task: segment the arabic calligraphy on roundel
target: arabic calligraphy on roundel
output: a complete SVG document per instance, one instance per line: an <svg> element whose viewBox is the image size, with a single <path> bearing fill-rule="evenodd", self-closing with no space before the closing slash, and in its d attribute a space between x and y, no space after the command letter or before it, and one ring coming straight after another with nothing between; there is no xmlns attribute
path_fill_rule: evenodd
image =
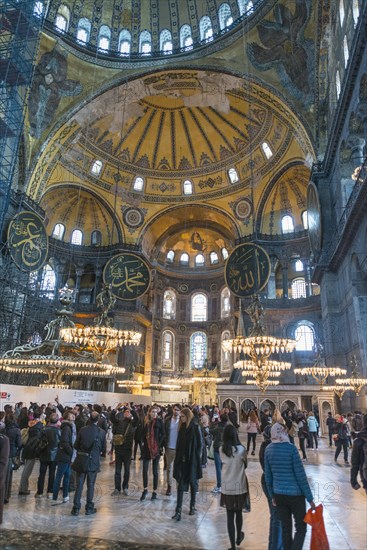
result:
<svg viewBox="0 0 367 550"><path fill-rule="evenodd" d="M21 221L14 223L14 232L11 241L11 245L15 250L20 248L22 262L27 266L31 267L39 262L43 252L47 248L47 244L46 240L42 234L42 229L37 227L37 225L32 221L27 224ZM19 240L15 238L20 236L25 238Z"/></svg>

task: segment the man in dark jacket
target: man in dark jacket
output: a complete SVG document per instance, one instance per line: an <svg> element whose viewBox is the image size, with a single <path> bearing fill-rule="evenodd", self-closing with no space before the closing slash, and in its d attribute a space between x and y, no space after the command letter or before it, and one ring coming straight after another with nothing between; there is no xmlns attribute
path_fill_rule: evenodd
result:
<svg viewBox="0 0 367 550"><path fill-rule="evenodd" d="M78 434L75 444L75 450L89 454L89 461L87 473L81 473L77 472L76 477L76 489L74 497L73 508L71 514L78 517L81 504L81 497L85 480L87 480L87 490L86 515L90 515L97 512L93 502L94 490L97 474L100 470L100 456L106 452L106 432L97 426L101 416L96 411L92 411L90 415L90 424L81 429Z"/></svg>
<svg viewBox="0 0 367 550"><path fill-rule="evenodd" d="M29 495L30 491L28 487L30 475L31 475L36 461L38 457L35 449L38 441L41 437L44 427L40 419L41 413L41 409L34 409L33 416L33 420L29 421L28 425L29 429L28 433L29 435L27 443L24 447L22 456L25 462L20 482L19 491L19 495Z"/></svg>
<svg viewBox="0 0 367 550"><path fill-rule="evenodd" d="M357 491L361 486L358 481L357 477L359 472L361 480L363 486L367 495L367 413L363 418L363 424L364 426L362 430L360 430L357 436L354 440L353 445L351 459L351 486Z"/></svg>
<svg viewBox="0 0 367 550"><path fill-rule="evenodd" d="M333 443L332 437L334 432L335 424L336 422L334 417L333 419L332 413L330 410L328 413L328 416L326 420L326 424L328 428L329 446L330 447L332 447L332 443Z"/></svg>
<svg viewBox="0 0 367 550"><path fill-rule="evenodd" d="M7 470L5 493L5 498L4 503L8 503L11 495L11 491L13 472L13 461L17 459L20 461L20 452L22 447L21 436L20 430L16 422L15 416L13 412L9 412L5 417L5 434L9 439L9 458Z"/></svg>
<svg viewBox="0 0 367 550"><path fill-rule="evenodd" d="M115 450L115 477L114 475L115 488L110 496L118 496L121 492L121 475L122 463L124 466L124 475L122 485L123 494L128 497L128 488L130 476L130 469L134 436L138 423L138 417L135 411L127 407L123 407L111 412L110 419L112 425L113 439Z"/></svg>
<svg viewBox="0 0 367 550"><path fill-rule="evenodd" d="M44 485L47 468L49 471L47 489L47 498L52 499L56 467L57 464L56 459L60 437L60 430L58 426L58 416L56 412L51 412L48 418L48 423L45 429L42 437L47 441L47 445L40 454L40 467L37 485L37 492L35 495L36 498L41 498L43 494Z"/></svg>
<svg viewBox="0 0 367 550"><path fill-rule="evenodd" d="M9 457L9 440L7 436L3 434L0 434L0 524L2 523L3 517L4 494L7 468Z"/></svg>

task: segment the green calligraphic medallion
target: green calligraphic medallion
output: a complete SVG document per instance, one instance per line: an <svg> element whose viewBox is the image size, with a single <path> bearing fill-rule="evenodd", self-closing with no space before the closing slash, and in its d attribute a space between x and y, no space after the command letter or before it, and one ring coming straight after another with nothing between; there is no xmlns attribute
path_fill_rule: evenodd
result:
<svg viewBox="0 0 367 550"><path fill-rule="evenodd" d="M37 271L43 266L46 261L48 253L48 237L42 220L36 213L29 211L22 211L15 216L11 222L8 229L8 245L11 257L15 263L22 271L29 272Z"/></svg>
<svg viewBox="0 0 367 550"><path fill-rule="evenodd" d="M239 297L249 297L261 291L267 284L270 274L271 266L270 259L266 251L258 245L253 243L244 243L235 248L230 255L226 263L225 270L225 277L226 283L231 292Z"/></svg>
<svg viewBox="0 0 367 550"><path fill-rule="evenodd" d="M109 260L104 269L103 276L104 283L111 285L111 291L118 299L125 300L134 300L144 295L147 291L150 285L151 276L149 267L145 261L138 255L131 253L122 253L115 256Z"/></svg>

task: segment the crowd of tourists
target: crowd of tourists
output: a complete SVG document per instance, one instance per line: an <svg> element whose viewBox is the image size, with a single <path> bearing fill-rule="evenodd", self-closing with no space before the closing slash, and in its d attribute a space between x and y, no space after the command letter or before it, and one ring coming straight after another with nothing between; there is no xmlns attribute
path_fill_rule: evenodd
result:
<svg viewBox="0 0 367 550"><path fill-rule="evenodd" d="M153 405L148 407L134 403L120 403L114 408L96 404L85 406L64 407L56 397L55 403L44 405L19 403L14 407L6 405L0 417L0 523L2 519L3 504L7 504L12 494L13 471L22 466L18 494L25 498L30 494L29 481L36 464L39 464L35 499L48 498L52 507L69 503L70 494L74 492L71 513L74 517L80 514L83 488L86 483L86 515L95 514L94 495L95 482L101 467L101 458L111 454L110 463L114 465L114 486L112 497L129 496L131 461L142 460L142 490L140 501L158 499L159 463L163 460L166 480L165 495L171 496L176 481L176 506L172 519L178 522L182 519L184 493L190 492L189 515L195 515L198 483L210 458L215 463L216 483L211 493L220 495L220 505L226 509L228 534L232 550L241 543L244 537L242 513L251 511L251 503L246 472L248 453L255 454L257 438L261 434L259 458L263 473L261 482L263 491L267 498L270 513L269 550L296 550L302 548L306 533L306 499L315 510L312 492L308 483L300 453L306 462L308 450L318 451L319 420L313 412L285 410L242 411L239 419L235 408L212 406ZM348 452L351 447L351 486L357 490L362 486L367 494L367 416L357 411L346 416L327 414L328 444L335 447L335 462L343 449L345 465L349 465ZM238 432L240 421L247 432L247 445L241 445Z"/></svg>

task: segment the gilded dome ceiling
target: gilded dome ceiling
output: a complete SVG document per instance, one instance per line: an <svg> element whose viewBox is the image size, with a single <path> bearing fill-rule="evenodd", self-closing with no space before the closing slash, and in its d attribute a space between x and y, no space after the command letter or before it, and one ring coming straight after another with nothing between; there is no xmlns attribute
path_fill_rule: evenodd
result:
<svg viewBox="0 0 367 550"><path fill-rule="evenodd" d="M92 231L99 231L101 235L100 247L118 243L121 237L121 232L114 222L113 217L107 208L101 202L99 198L79 189L62 187L54 189L44 195L40 206L45 210L46 216L46 227L49 235L51 236L57 223L62 224L65 228L65 232L62 239L66 242L70 242L72 233L76 229L82 230L83 235L83 244L87 246L92 244Z"/></svg>

